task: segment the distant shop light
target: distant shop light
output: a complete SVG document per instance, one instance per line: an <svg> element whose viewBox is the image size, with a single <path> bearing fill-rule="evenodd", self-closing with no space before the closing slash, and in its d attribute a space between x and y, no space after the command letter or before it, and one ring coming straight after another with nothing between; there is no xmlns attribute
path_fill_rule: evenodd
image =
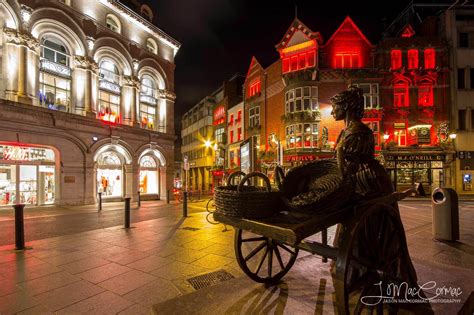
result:
<svg viewBox="0 0 474 315"><path fill-rule="evenodd" d="M97 136L93 136L92 139L95 143L96 142L98 141L98 137Z"/></svg>

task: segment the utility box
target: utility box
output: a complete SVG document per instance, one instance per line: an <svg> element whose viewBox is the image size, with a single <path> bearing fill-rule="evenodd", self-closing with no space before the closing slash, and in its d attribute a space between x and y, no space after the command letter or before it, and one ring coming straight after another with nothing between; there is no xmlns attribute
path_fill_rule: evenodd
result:
<svg viewBox="0 0 474 315"><path fill-rule="evenodd" d="M458 197L456 191L450 188L436 188L432 193L432 219L433 235L435 239L439 240L454 241L459 240L459 210Z"/></svg>

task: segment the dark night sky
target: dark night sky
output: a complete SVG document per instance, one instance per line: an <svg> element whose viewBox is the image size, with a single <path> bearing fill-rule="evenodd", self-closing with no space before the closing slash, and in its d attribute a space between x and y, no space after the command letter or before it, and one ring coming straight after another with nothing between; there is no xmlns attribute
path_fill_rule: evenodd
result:
<svg viewBox="0 0 474 315"><path fill-rule="evenodd" d="M176 56L175 89L177 96L175 107L175 122L178 126L182 114L204 97L218 88L224 80L236 73L246 74L252 55L255 55L265 68L279 58L274 46L279 42L295 16L295 3L297 3L298 18L311 29L321 33L324 41L328 39L348 14L371 41L376 44L383 30L383 18L389 23L405 8L410 0L347 1L329 0L324 1L310 0L252 0L178 0L158 1L147 1L154 8L155 24L183 44Z"/></svg>

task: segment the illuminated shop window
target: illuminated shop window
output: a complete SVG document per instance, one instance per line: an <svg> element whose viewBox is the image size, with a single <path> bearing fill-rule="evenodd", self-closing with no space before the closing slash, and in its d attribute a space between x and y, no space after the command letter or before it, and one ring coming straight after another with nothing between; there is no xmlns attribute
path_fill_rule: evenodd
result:
<svg viewBox="0 0 474 315"><path fill-rule="evenodd" d="M285 103L286 113L305 111L309 110L311 111L315 111L319 109L318 96L318 88L314 86L307 86L303 87L300 87L290 90L285 93Z"/></svg>
<svg viewBox="0 0 474 315"><path fill-rule="evenodd" d="M156 115L158 99L158 92L156 83L154 79L149 75L143 75L141 82L140 97L140 123L142 128L153 130L155 129L156 121Z"/></svg>
<svg viewBox="0 0 474 315"><path fill-rule="evenodd" d="M429 48L424 50L424 65L425 69L433 69L436 67L435 58L436 56L435 51L433 48Z"/></svg>
<svg viewBox="0 0 474 315"><path fill-rule="evenodd" d="M249 111L249 127L253 127L261 125L260 124L260 107L256 106L257 107L250 108Z"/></svg>
<svg viewBox="0 0 474 315"><path fill-rule="evenodd" d="M402 63L401 50L392 50L391 53L391 69L394 70L399 69L402 67Z"/></svg>
<svg viewBox="0 0 474 315"><path fill-rule="evenodd" d="M121 90L120 83L120 77L118 69L112 62L105 60L100 63L99 72L99 110L98 115L101 120L117 123L121 123L120 112L120 94Z"/></svg>
<svg viewBox="0 0 474 315"><path fill-rule="evenodd" d="M97 162L97 186L98 192L102 192L102 197L121 197L122 195L123 174L122 165L123 164L122 160L116 152L111 151L107 151L99 155Z"/></svg>
<svg viewBox="0 0 474 315"><path fill-rule="evenodd" d="M380 132L379 134L380 128L380 122L378 121L367 121L363 122L373 131L375 145L378 146L380 145Z"/></svg>
<svg viewBox="0 0 474 315"><path fill-rule="evenodd" d="M158 51L156 41L150 38L148 38L146 42L147 49L151 52L155 54L157 54Z"/></svg>
<svg viewBox="0 0 474 315"><path fill-rule="evenodd" d="M394 87L394 107L408 107L409 105L408 90L408 84L404 83L400 83L402 84L395 84Z"/></svg>
<svg viewBox="0 0 474 315"><path fill-rule="evenodd" d="M119 19L115 16L111 14L108 14L106 18L106 26L111 30L117 33L121 33L121 25Z"/></svg>
<svg viewBox="0 0 474 315"><path fill-rule="evenodd" d="M408 69L417 69L418 67L418 50L414 49L410 49L409 51L408 49Z"/></svg>
<svg viewBox="0 0 474 315"><path fill-rule="evenodd" d="M39 78L39 101L41 105L50 109L70 112L71 108L71 79L70 56L68 49L60 41L51 38L51 39L43 39L41 46L40 71Z"/></svg>
<svg viewBox="0 0 474 315"><path fill-rule="evenodd" d="M406 141L406 130L404 129L396 129L394 133L395 141L398 145L399 146L406 146L407 142Z"/></svg>
<svg viewBox="0 0 474 315"><path fill-rule="evenodd" d="M158 191L159 178L158 173L157 164L154 158L150 156L143 156L140 160L140 170L139 172L140 176L139 189L141 193L146 194L158 194L159 190Z"/></svg>
<svg viewBox="0 0 474 315"><path fill-rule="evenodd" d="M430 84L421 84L418 89L419 98L418 99L418 105L421 106L432 106L434 105L433 100L433 86Z"/></svg>
<svg viewBox="0 0 474 315"><path fill-rule="evenodd" d="M287 149L306 148L318 148L318 126L317 122L312 124L294 124L286 126L286 145Z"/></svg>
<svg viewBox="0 0 474 315"><path fill-rule="evenodd" d="M260 94L261 90L261 84L260 80L256 80L256 81L251 83L249 86L248 96L251 97Z"/></svg>
<svg viewBox="0 0 474 315"><path fill-rule="evenodd" d="M364 104L364 108L366 109L370 109L379 108L379 91L378 84L376 83L356 83L353 85L357 86L363 90Z"/></svg>
<svg viewBox="0 0 474 315"><path fill-rule="evenodd" d="M355 53L336 53L335 56L335 60L334 65L335 63L335 68L358 68L359 66L359 54Z"/></svg>

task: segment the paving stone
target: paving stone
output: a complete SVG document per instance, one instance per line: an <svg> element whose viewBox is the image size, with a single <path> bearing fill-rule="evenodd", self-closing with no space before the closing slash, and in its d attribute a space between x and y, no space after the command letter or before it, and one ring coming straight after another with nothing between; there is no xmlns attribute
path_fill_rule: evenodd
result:
<svg viewBox="0 0 474 315"><path fill-rule="evenodd" d="M136 289L156 279L157 278L146 273L136 270L132 270L128 272L114 277L104 281L98 284L103 288L113 292L120 295L123 295Z"/></svg>
<svg viewBox="0 0 474 315"><path fill-rule="evenodd" d="M130 250L122 252L116 255L106 257L107 260L118 263L119 264L126 265L138 260L142 259L146 257L150 256L150 253L147 253L134 250Z"/></svg>
<svg viewBox="0 0 474 315"><path fill-rule="evenodd" d="M149 315L150 313L150 309L139 304L135 304L117 314L122 315Z"/></svg>
<svg viewBox="0 0 474 315"><path fill-rule="evenodd" d="M173 262L173 260L157 256L152 255L143 259L139 260L136 261L127 265L127 267L138 270L146 272L150 272Z"/></svg>
<svg viewBox="0 0 474 315"><path fill-rule="evenodd" d="M108 263L108 264L95 268L86 271L81 273L77 274L77 276L92 283L96 284L98 283L114 277L121 274L131 271L129 267L114 263Z"/></svg>
<svg viewBox="0 0 474 315"><path fill-rule="evenodd" d="M55 266L59 266L63 265L79 260L85 259L89 257L86 253L75 251L76 252L66 253L61 255L50 257L46 257L41 259L50 264Z"/></svg>
<svg viewBox="0 0 474 315"><path fill-rule="evenodd" d="M165 301L180 295L180 292L176 288L170 281L162 279L157 279L123 296L126 299L134 302L146 307L150 307L154 304Z"/></svg>
<svg viewBox="0 0 474 315"><path fill-rule="evenodd" d="M236 261L230 258L213 254L209 254L192 263L192 264L203 267L211 269L215 269L219 267L223 266L227 264L234 263L232 262Z"/></svg>
<svg viewBox="0 0 474 315"><path fill-rule="evenodd" d="M104 289L90 283L82 280L41 294L35 297L41 304L46 306L48 310L53 311L57 311L85 299L98 294L104 291Z"/></svg>
<svg viewBox="0 0 474 315"><path fill-rule="evenodd" d="M106 314L116 314L126 309L135 303L133 303L109 291L105 291L94 296L83 300L70 306L62 309L54 314L79 314L77 313L86 314L95 314L99 315Z"/></svg>
<svg viewBox="0 0 474 315"><path fill-rule="evenodd" d="M152 274L161 278L170 280L184 278L199 274L208 272L209 269L191 264L187 264L179 262L173 262L151 272Z"/></svg>
<svg viewBox="0 0 474 315"><path fill-rule="evenodd" d="M80 281L80 278L72 275L67 272L59 272L29 281L20 283L17 285L32 296L45 292L61 287L62 287L74 282Z"/></svg>
<svg viewBox="0 0 474 315"><path fill-rule="evenodd" d="M41 305L37 305L37 306L30 308L27 309L17 313L15 314L24 315L46 315L55 314L52 312L48 311L48 310L45 306Z"/></svg>
<svg viewBox="0 0 474 315"><path fill-rule="evenodd" d="M168 256L166 256L166 258L178 261L185 263L191 263L208 254L202 251L198 251L189 249L185 249L181 248L180 250Z"/></svg>
<svg viewBox="0 0 474 315"><path fill-rule="evenodd" d="M40 304L40 302L31 296L28 292L18 291L17 292L7 295L0 297L0 314L13 314L31 308Z"/></svg>
<svg viewBox="0 0 474 315"><path fill-rule="evenodd" d="M109 261L101 258L93 257L89 257L89 258L76 261L68 264L62 265L61 264L60 268L67 271L72 274L77 274L85 271L91 269L104 265L109 264Z"/></svg>

